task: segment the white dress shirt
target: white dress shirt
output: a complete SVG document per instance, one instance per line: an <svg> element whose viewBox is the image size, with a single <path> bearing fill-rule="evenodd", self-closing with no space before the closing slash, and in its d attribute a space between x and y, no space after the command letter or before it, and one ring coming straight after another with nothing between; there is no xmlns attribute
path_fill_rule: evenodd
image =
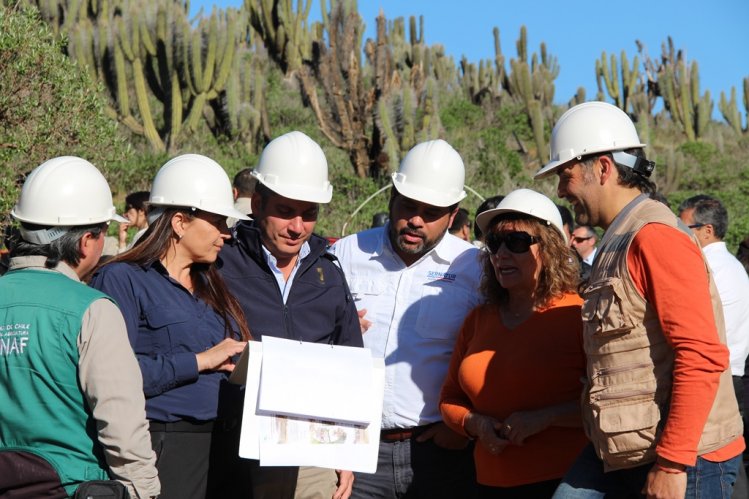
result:
<svg viewBox="0 0 749 499"><path fill-rule="evenodd" d="M584 262L592 266L594 262L597 251L597 247L593 247L593 248L590 254L582 260Z"/></svg>
<svg viewBox="0 0 749 499"><path fill-rule="evenodd" d="M725 242L714 242L702 248L703 252L710 267L723 307L725 323L727 344L730 354L731 372L733 376L743 376L746 358L749 353L749 278L742 264L727 250Z"/></svg>
<svg viewBox="0 0 749 499"><path fill-rule="evenodd" d="M336 242L331 251L339 258L358 310L367 309L366 318L373 323L363 336L364 344L376 356L384 357L386 366L385 392L383 406L383 429L406 428L440 421L439 396L459 330L467 313L482 301L478 288L482 272L479 260L479 249L447 233L437 246L408 268L394 251L387 235L388 225L349 236Z"/></svg>

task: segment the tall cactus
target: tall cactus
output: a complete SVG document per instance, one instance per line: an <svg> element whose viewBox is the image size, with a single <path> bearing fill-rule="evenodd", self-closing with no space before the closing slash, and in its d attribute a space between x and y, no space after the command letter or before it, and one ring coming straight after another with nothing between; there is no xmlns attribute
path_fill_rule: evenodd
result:
<svg viewBox="0 0 749 499"><path fill-rule="evenodd" d="M195 132L205 120L206 113L212 108L220 109L239 43L248 40L248 14L243 10L228 9L224 11L214 9L210 16L201 18L196 26L188 18L189 3L184 0L26 0L42 9L48 22L57 23L57 28L69 35L68 54L82 63L90 74L105 84L111 101L110 114L137 134L144 135L155 151L177 148L187 134ZM211 126L215 132L232 134L230 126Z"/></svg>
<svg viewBox="0 0 749 499"><path fill-rule="evenodd" d="M687 65L686 59L682 51L675 51L672 38L668 37L667 41L662 46L662 54L660 66L657 71L657 78L658 92L663 98L664 105L670 114L674 122L678 124L690 141L694 141L703 135L712 113L713 102L708 91L701 95L699 87L699 69L696 60Z"/></svg>
<svg viewBox="0 0 749 499"><path fill-rule="evenodd" d="M631 67L625 51L623 49L620 56L621 64L621 72L619 72L619 64L615 55L611 54L609 63L605 50L602 54L600 59L596 61L595 67L596 71L596 77L598 88L598 100L604 100L604 96L603 91L605 86L609 96L613 99L615 105L624 111L630 114L631 108L630 98L638 89L639 63L637 55L632 61Z"/></svg>
<svg viewBox="0 0 749 499"><path fill-rule="evenodd" d="M742 128L742 120L737 101L736 88L732 86L730 100L727 100L724 92L721 92L719 107L721 113L726 121L737 134L745 133L749 132L749 77L743 78L743 102L746 114L744 115L747 122L746 126Z"/></svg>
<svg viewBox="0 0 749 499"><path fill-rule="evenodd" d="M321 130L330 139L333 144L347 152L357 175L363 178L369 176L371 170L377 166L369 157L377 157L370 149L370 141L366 134L369 113L373 104L372 94L365 89L361 68L361 47L360 42L363 30L363 24L358 13L349 0L334 2L330 13L324 21L327 39L314 41L313 58L298 71L302 90L316 117ZM318 90L318 84L322 90L325 105L321 105Z"/></svg>
<svg viewBox="0 0 749 499"><path fill-rule="evenodd" d="M664 101L664 105L671 115L673 120L680 125L688 140L693 141L702 136L709 121L713 106L713 102L708 91L701 95L699 89L699 71L697 62L693 61L688 68L685 60L680 57L675 66L668 65L664 66L658 80L659 85Z"/></svg>
<svg viewBox="0 0 749 499"><path fill-rule="evenodd" d="M310 31L307 22L311 6L311 0L297 0L296 11L292 6L292 0L245 0L244 7L250 14L249 20L252 26L263 41L271 59L276 62L284 73L288 74L297 70L301 67L303 60L309 57L311 45Z"/></svg>
<svg viewBox="0 0 749 499"><path fill-rule="evenodd" d="M510 60L511 71L507 78L509 95L517 102L523 105L536 143L537 158L543 158L548 156L548 148L546 141L545 124L553 119L554 82L560 71L556 57L552 56L547 52L545 42L540 44L540 55L533 53L530 64L528 60L527 39L527 30L525 26L521 26L520 35L516 43L518 57Z"/></svg>

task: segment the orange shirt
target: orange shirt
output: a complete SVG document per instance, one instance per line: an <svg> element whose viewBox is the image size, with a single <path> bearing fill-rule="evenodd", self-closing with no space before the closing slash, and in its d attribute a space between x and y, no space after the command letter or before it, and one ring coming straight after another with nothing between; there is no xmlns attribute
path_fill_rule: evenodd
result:
<svg viewBox="0 0 749 499"><path fill-rule="evenodd" d="M658 456L687 465L694 465L697 455L696 450L706 421L718 388L720 374L730 365L728 347L720 342L714 320L707 275L700 248L685 234L679 230L662 224L651 223L642 228L633 241L627 256L628 269L639 292L656 310L665 338L674 350L673 391L668 419L657 447ZM740 437L731 443L701 457L713 461L725 461L744 451L744 439Z"/></svg>
<svg viewBox="0 0 749 499"><path fill-rule="evenodd" d="M503 326L497 306L485 305L475 308L465 320L454 350L449 371L442 390L440 407L445 423L464 435L463 419L470 410L502 420L515 411L532 410L578 400L582 389L580 378L585 376L585 361L582 343L581 299L575 294L570 294L553 303L551 307L535 314L512 331ZM492 455L477 441L474 453L478 482L487 486L509 487L562 477L588 441L581 428L552 427L526 439L523 446L508 445L500 455Z"/></svg>

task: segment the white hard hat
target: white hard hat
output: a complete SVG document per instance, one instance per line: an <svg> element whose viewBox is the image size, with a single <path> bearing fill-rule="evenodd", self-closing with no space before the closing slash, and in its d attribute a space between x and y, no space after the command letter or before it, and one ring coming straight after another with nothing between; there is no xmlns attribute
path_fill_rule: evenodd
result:
<svg viewBox="0 0 749 499"><path fill-rule="evenodd" d="M484 234L487 229L487 225L498 215L505 213L519 213L529 215L555 227L562 236L566 244L567 236L563 228L563 222L558 207L546 196L533 190L527 189L518 189L508 194L499 204L496 208L482 212L476 218L476 223Z"/></svg>
<svg viewBox="0 0 749 499"><path fill-rule="evenodd" d="M329 203L332 197L333 188L328 179L328 165L324 153L319 145L304 133L297 131L292 131L276 138L269 143L262 152L259 162L252 174L260 183L279 195L294 200L318 203Z"/></svg>
<svg viewBox="0 0 749 499"><path fill-rule="evenodd" d="M28 176L23 185L19 199L10 214L18 221L42 226L64 228L64 229L30 231L22 228L21 233L24 240L37 244L47 244L62 236L71 226L93 225L114 220L124 222L128 220L116 214L109 185L99 170L89 162L79 157L64 156L51 159L34 169Z"/></svg>
<svg viewBox="0 0 749 499"><path fill-rule="evenodd" d="M416 144L407 154L401 163L398 171L392 174L392 181L394 186L399 193L409 198L435 206L446 207L457 203L467 196L463 189L465 172L463 162L459 154L444 140L439 139Z"/></svg>
<svg viewBox="0 0 749 499"><path fill-rule="evenodd" d="M570 161L590 154L613 151L620 151L628 149L646 147L640 141L635 127L628 115L618 107L608 103L595 101L583 103L573 107L563 114L553 128L550 147L550 162L544 166L535 174L534 178L539 179L549 176L558 168Z"/></svg>
<svg viewBox="0 0 749 499"><path fill-rule="evenodd" d="M170 206L189 207L216 214L248 221L247 216L234 208L232 185L224 169L216 162L208 157L196 154L184 154L170 160L162 166L155 176L150 192L149 206Z"/></svg>

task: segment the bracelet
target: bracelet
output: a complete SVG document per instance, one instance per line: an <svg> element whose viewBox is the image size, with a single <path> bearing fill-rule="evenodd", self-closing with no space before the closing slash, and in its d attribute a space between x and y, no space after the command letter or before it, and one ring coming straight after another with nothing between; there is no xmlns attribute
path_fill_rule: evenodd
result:
<svg viewBox="0 0 749 499"><path fill-rule="evenodd" d="M662 471L668 474L681 474L686 472L686 470L682 469L667 467L661 464L656 461L655 466L659 471Z"/></svg>

